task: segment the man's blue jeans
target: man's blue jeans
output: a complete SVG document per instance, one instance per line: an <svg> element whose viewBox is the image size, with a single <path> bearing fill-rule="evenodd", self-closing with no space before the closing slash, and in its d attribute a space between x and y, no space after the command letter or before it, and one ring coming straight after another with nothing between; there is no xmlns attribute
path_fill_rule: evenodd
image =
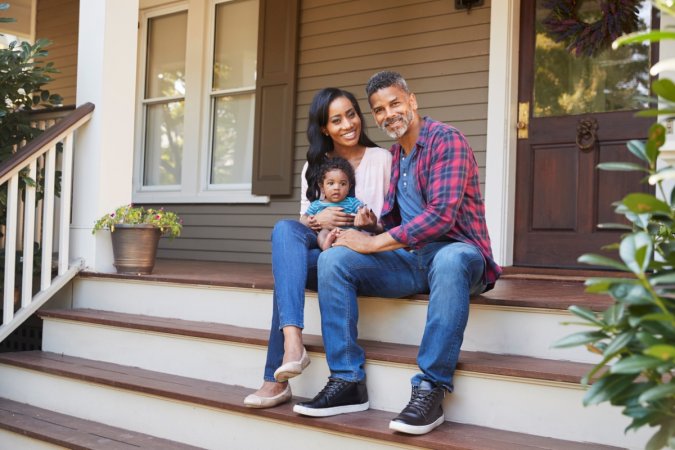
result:
<svg viewBox="0 0 675 450"><path fill-rule="evenodd" d="M298 221L292 220L281 220L275 226L272 233L272 266L274 278L273 311L264 377L264 381L275 381L274 372L282 363L284 352L283 326L295 326L304 329L304 314L305 288L316 289L317 260L321 251L318 246L316 233Z"/></svg>
<svg viewBox="0 0 675 450"><path fill-rule="evenodd" d="M416 362L423 373L415 375L412 380L413 386L418 386L423 379L443 386L451 392L453 388L453 378L468 317L470 295L484 291L483 275L485 265L484 258L476 246L459 242L438 242L429 244L416 252L403 249L372 254L361 254L344 247L334 247L320 254L318 264L318 289L321 314L323 340L332 377L349 381L358 381L365 378L364 366L365 354L357 342L358 305L356 295L368 295L386 297L403 297L419 293L430 293L426 323Z"/></svg>

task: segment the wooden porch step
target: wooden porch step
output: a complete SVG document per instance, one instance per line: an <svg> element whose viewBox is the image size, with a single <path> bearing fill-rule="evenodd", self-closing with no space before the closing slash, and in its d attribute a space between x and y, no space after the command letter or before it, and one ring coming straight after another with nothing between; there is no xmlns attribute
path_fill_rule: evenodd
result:
<svg viewBox="0 0 675 450"><path fill-rule="evenodd" d="M552 439L470 425L447 422L429 434L421 436L410 436L389 431L388 422L397 414L374 410L319 419L300 416L292 412L293 402L270 409L252 409L244 407L241 400L254 390L240 387L155 372L136 368L43 352L0 353L0 363L62 377L66 377L148 395L156 396L236 413L284 422L290 424L351 436L358 436L394 444L435 449L478 450L528 450L543 449L554 450L609 449L614 447ZM295 397L295 401L303 400Z"/></svg>
<svg viewBox="0 0 675 450"><path fill-rule="evenodd" d="M39 313L42 318L50 318L162 333L263 346L267 345L269 331L215 323L192 321L87 309L76 309L72 310L43 310ZM481 352L462 351L457 369L476 373L523 378L551 382L562 382L578 384L582 376L594 366L589 364L565 361L549 360L517 355L504 355ZM396 363L416 366L417 346L374 341L360 341L366 352L366 360L390 363ZM307 350L311 352L324 353L321 336L304 334L303 339Z"/></svg>
<svg viewBox="0 0 675 450"><path fill-rule="evenodd" d="M76 450L127 450L136 449L159 450L181 450L198 449L196 447L94 422L2 398L0 398L0 428L18 434L41 441Z"/></svg>
<svg viewBox="0 0 675 450"><path fill-rule="evenodd" d="M494 289L482 295L474 296L471 300L473 304L499 305L503 306L565 310L572 305L581 305L596 311L604 310L612 304L611 299L603 295L589 294L584 292L583 280L589 276L612 276L612 272L586 272L576 271L573 276L529 274L506 269L504 276L497 283ZM259 264L204 261L190 261L166 259L158 259L152 274L143 275L89 272L81 272L80 277L90 277L133 280L142 280L160 282L271 290L275 286L270 264ZM427 301L428 295L417 295L410 298Z"/></svg>

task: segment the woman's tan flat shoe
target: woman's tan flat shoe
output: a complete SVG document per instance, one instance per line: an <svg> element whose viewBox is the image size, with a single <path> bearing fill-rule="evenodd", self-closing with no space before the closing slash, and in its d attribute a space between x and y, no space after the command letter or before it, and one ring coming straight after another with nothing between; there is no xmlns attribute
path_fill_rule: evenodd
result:
<svg viewBox="0 0 675 450"><path fill-rule="evenodd" d="M286 388L282 393L272 397L263 397L253 394L248 395L244 400L244 405L248 407L255 408L270 408L284 403L288 401L292 398L292 394L291 389L289 384Z"/></svg>
<svg viewBox="0 0 675 450"><path fill-rule="evenodd" d="M305 368L309 365L311 361L307 353L305 348L303 348L303 352L300 361L295 361L289 362L281 366L274 372L274 376L277 381L282 382L301 374Z"/></svg>

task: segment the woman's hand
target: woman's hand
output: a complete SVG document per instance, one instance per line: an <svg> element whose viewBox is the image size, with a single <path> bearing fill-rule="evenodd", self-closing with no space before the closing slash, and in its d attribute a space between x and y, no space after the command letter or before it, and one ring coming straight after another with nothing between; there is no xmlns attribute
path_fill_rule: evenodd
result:
<svg viewBox="0 0 675 450"><path fill-rule="evenodd" d="M374 231L377 226L377 218L373 211L365 205L359 208L357 213L354 219L354 226L361 229L368 231Z"/></svg>
<svg viewBox="0 0 675 450"><path fill-rule="evenodd" d="M349 227L354 225L354 216L343 212L343 208L334 206L325 208L325 209L311 218L308 222L310 228L317 231L323 229L331 230L337 227Z"/></svg>

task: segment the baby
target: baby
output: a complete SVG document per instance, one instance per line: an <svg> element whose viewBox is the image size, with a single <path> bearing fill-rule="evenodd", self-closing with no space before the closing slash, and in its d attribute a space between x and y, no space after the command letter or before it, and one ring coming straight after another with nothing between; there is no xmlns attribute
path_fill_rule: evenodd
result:
<svg viewBox="0 0 675 450"><path fill-rule="evenodd" d="M327 159L322 165L320 171L320 188L323 195L323 199L316 200L311 203L300 219L302 223L308 226L308 220L312 217L328 207L342 207L343 212L356 216L369 214L368 208L360 201L357 198L349 196L350 189L355 185L355 180L354 171L350 163L345 159L338 157ZM323 229L318 233L317 242L322 250L329 248L335 239L335 235L330 233L328 229Z"/></svg>

